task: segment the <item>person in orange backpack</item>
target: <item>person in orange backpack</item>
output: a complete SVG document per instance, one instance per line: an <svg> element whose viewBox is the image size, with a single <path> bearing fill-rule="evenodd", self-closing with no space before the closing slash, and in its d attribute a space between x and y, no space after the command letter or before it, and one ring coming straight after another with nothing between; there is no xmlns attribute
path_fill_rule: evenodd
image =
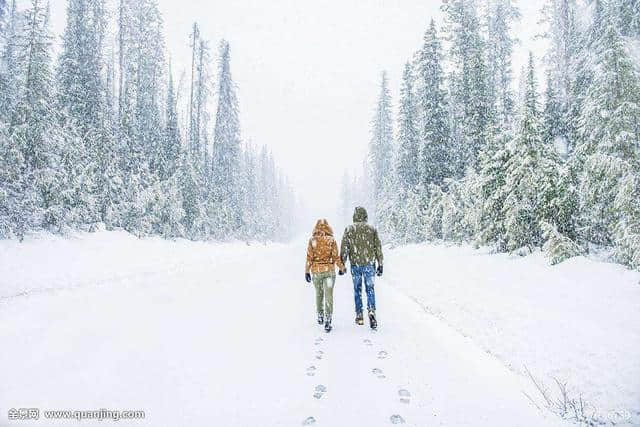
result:
<svg viewBox="0 0 640 427"><path fill-rule="evenodd" d="M336 264L340 275L345 274L346 269L339 255L337 243L333 236L333 232L326 219L319 219L316 224L308 244L305 269L305 279L307 283L313 282L315 289L317 318L318 324L324 324L325 332L330 332L332 328L333 298L333 289L336 277L335 270Z"/></svg>

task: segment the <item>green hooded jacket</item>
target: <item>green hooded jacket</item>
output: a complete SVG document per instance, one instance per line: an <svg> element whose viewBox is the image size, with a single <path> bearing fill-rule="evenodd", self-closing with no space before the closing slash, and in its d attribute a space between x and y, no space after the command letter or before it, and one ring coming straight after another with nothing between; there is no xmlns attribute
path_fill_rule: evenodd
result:
<svg viewBox="0 0 640 427"><path fill-rule="evenodd" d="M362 207L356 207L353 217L353 224L346 228L342 238L341 245L340 256L344 264L348 258L351 264L360 266L374 263L374 260L379 265L383 265L383 257L381 245L377 230L372 226L367 223L367 211Z"/></svg>

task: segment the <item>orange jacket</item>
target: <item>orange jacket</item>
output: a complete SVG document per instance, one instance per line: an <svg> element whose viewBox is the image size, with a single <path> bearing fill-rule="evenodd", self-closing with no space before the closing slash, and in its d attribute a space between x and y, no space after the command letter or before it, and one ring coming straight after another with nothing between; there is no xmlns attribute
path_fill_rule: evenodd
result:
<svg viewBox="0 0 640 427"><path fill-rule="evenodd" d="M309 240L306 259L305 273L312 273L316 274L322 272L335 272L336 263L339 269L344 271L345 267L338 253L338 246L333 236L333 232L326 219L319 219L314 228L312 238Z"/></svg>

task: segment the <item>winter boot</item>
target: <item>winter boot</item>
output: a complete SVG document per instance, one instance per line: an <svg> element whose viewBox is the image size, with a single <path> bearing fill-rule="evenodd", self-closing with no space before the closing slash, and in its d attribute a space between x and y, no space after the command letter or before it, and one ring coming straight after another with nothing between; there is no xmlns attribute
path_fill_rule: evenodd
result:
<svg viewBox="0 0 640 427"><path fill-rule="evenodd" d="M317 314L317 320L318 324L322 325L324 322L324 316L321 312Z"/></svg>
<svg viewBox="0 0 640 427"><path fill-rule="evenodd" d="M332 323L331 325L332 320L330 315L327 315L325 321L324 326L325 332L329 333L332 329Z"/></svg>
<svg viewBox="0 0 640 427"><path fill-rule="evenodd" d="M368 313L369 320L371 329L377 329L377 322L374 310L369 310Z"/></svg>
<svg viewBox="0 0 640 427"><path fill-rule="evenodd" d="M357 325L363 325L363 315L360 311L360 313L357 313L355 321Z"/></svg>

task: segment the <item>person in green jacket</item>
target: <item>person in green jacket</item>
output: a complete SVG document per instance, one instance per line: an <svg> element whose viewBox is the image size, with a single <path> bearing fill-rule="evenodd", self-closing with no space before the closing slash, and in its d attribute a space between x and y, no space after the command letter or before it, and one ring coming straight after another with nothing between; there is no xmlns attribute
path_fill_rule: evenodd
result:
<svg viewBox="0 0 640 427"><path fill-rule="evenodd" d="M371 328L377 329L376 309L374 285L374 275L382 276L383 272L383 257L381 245L377 230L367 223L368 216L364 207L356 207L353 217L353 223L346 228L341 243L340 257L345 265L349 259L354 289L356 319L358 326L363 324L362 281L364 281L367 298L368 315Z"/></svg>

